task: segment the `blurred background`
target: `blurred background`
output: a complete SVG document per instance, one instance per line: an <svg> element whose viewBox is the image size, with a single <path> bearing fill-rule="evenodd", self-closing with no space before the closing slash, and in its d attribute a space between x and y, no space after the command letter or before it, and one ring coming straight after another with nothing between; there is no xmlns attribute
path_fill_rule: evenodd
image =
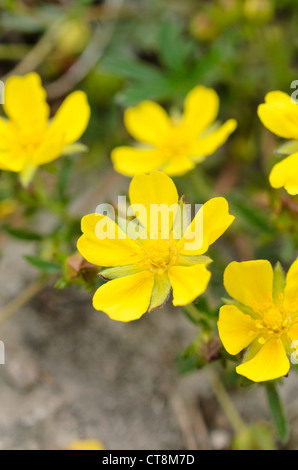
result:
<svg viewBox="0 0 298 470"><path fill-rule="evenodd" d="M179 191L189 202L204 203L209 197L222 195L227 198L237 222L210 251L213 278L201 308L217 310L223 296L222 273L229 261L265 258L274 263L279 260L286 269L297 256L298 200L269 188L268 175L277 158L274 152L280 141L262 126L257 115L257 108L267 92L278 89L292 94L291 83L297 79L298 5L295 0L144 0L68 1L0 0L0 79L35 71L41 75L53 114L67 94L78 88L85 91L92 109L91 121L81 141L89 147L87 153L58 160L40 170L40 181L26 192L20 187L14 174L0 172L0 305L4 307L17 299L18 313L1 325L0 336L6 347L6 365L0 367L1 404L0 445L2 449L66 449L74 439L99 439L107 449L174 449L231 448L234 431L218 407L200 368L202 361L197 352L180 356L198 336L197 327L189 324L180 311L169 306L130 324L118 324L92 309L90 293L79 269L71 277L65 267L76 249L82 215L93 212L99 202L115 202L117 195L126 193L130 180L115 173L109 158L113 147L133 142L123 125L123 110L145 99L158 100L167 110L182 109L185 94L198 84L214 88L220 96L220 119L237 118L238 127L225 146L190 174L175 180ZM253 423L258 419L270 420L262 390L252 387L236 392L234 367L226 376L235 403L246 422ZM283 388L285 403L291 411L292 425L298 417L295 377L291 376ZM41 290L33 283L40 274L49 281L47 275L54 274L59 278ZM52 203L44 201L37 190L38 184L47 187ZM293 425L289 448L298 448L298 436ZM271 440L265 431L258 440Z"/></svg>

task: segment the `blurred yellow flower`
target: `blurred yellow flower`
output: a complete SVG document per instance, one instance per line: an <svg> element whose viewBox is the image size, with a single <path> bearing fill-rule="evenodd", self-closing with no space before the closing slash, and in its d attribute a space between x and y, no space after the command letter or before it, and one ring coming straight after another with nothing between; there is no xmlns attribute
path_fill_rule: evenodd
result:
<svg viewBox="0 0 298 470"><path fill-rule="evenodd" d="M0 202L0 218L4 218L8 217L16 212L18 208L18 205L16 200L9 198L10 199L5 199L1 201Z"/></svg>
<svg viewBox="0 0 298 470"><path fill-rule="evenodd" d="M77 440L72 442L69 446L69 450L89 451L93 450L97 451L101 450L105 450L104 446L103 446L102 442L94 439L91 439L87 440Z"/></svg>
<svg viewBox="0 0 298 470"><path fill-rule="evenodd" d="M153 101L145 101L136 106L126 109L124 116L124 122L128 131L140 144L134 147L124 146L113 149L111 156L115 170L127 176L132 176L143 173L147 173L153 170L162 170L171 176L182 175L194 168L196 164L202 162L208 156L214 153L217 148L224 144L228 137L235 129L238 123L232 118L222 125L214 122L218 114L219 106L219 97L215 91L202 86L198 86L189 92L185 99L183 116L174 116L170 117L162 107Z"/></svg>
<svg viewBox="0 0 298 470"><path fill-rule="evenodd" d="M258 107L258 115L265 127L275 134L283 138L291 140L279 148L278 152L289 156L278 163L274 166L269 177L270 184L274 188L279 188L284 187L290 195L294 195L298 194L298 105L288 94L278 91L274 91L267 94L265 98L265 102Z"/></svg>
<svg viewBox="0 0 298 470"><path fill-rule="evenodd" d="M244 14L249 20L253 20L268 21L273 18L274 12L274 6L271 0L245 0L243 6L244 10Z"/></svg>
<svg viewBox="0 0 298 470"><path fill-rule="evenodd" d="M246 349L244 356L243 363L236 368L237 373L255 382L259 382L271 380L284 376L289 372L290 364L287 355L295 350L298 338L298 258L292 265L286 277L279 263L274 270L269 262L265 260L250 261L238 263L233 261L226 269L224 276L224 284L227 291L235 300L221 308L218 323L219 334L225 348L229 354L236 355L241 351Z"/></svg>
<svg viewBox="0 0 298 470"><path fill-rule="evenodd" d="M64 153L70 154L77 151L77 147L73 145L82 135L88 124L90 116L90 110L85 93L78 91L71 93L64 101L53 119L50 119L50 109L46 101L46 93L42 86L40 77L35 73L31 73L23 77L13 76L5 82L5 103L3 107L8 119L0 118L0 169L20 173L21 181L25 186L30 181L37 167L53 161Z"/></svg>
<svg viewBox="0 0 298 470"><path fill-rule="evenodd" d="M101 276L110 281L99 288L94 296L93 303L95 309L105 312L114 320L126 322L138 319L146 312L165 304L172 288L173 292L173 302L175 306L189 304L206 290L211 275L206 266L212 261L204 255L210 246L223 234L235 218L229 214L227 201L223 198L214 198L201 207L192 221L181 234L180 238L176 236L182 221L177 215L179 211L172 213L172 217L161 218L156 225L149 208L156 206L168 209L184 207L183 199L179 202L176 186L165 173L155 171L147 175L136 175L130 185L129 193L130 201L141 225L141 229L133 234L118 218L118 224L105 215L93 214L85 216L82 220L82 235L77 244L79 251L86 260L98 266L108 268L101 271ZM102 237L99 228L105 225L107 232L117 234L114 238ZM140 209L145 208L145 213ZM168 235L163 236L167 231Z"/></svg>

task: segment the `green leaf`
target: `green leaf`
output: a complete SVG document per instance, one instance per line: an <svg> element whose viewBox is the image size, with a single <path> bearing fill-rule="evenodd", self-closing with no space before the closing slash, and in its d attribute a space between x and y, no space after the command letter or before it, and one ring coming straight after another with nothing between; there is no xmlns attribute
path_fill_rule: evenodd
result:
<svg viewBox="0 0 298 470"><path fill-rule="evenodd" d="M284 291L286 284L286 278L285 273L280 263L278 262L275 267L274 271L273 286L273 300L277 305L279 301L280 302L279 296L284 293Z"/></svg>
<svg viewBox="0 0 298 470"><path fill-rule="evenodd" d="M157 68L147 64L133 57L128 57L124 59L119 57L101 61L101 66L104 71L115 75L125 79L137 80L141 81L144 80L148 82L156 80L163 76L161 72Z"/></svg>
<svg viewBox="0 0 298 470"><path fill-rule="evenodd" d="M131 82L128 88L117 95L118 102L124 106L132 106L144 100L155 100L164 99L170 97L173 92L173 85L171 81L165 75L160 75L155 77L150 80L145 79L141 81L135 81Z"/></svg>
<svg viewBox="0 0 298 470"><path fill-rule="evenodd" d="M290 155L294 153L298 152L298 140L290 140L279 147L276 152L281 155Z"/></svg>
<svg viewBox="0 0 298 470"><path fill-rule="evenodd" d="M222 301L223 301L225 305L232 305L236 307L242 312L247 315L249 315L253 317L253 318L255 317L255 313L251 307L246 306L243 304L235 300L231 299L223 298Z"/></svg>
<svg viewBox="0 0 298 470"><path fill-rule="evenodd" d="M48 261L41 258L27 255L23 257L31 264L39 269L44 273L51 274L57 274L60 272L61 268L62 267L58 264L50 261Z"/></svg>
<svg viewBox="0 0 298 470"><path fill-rule="evenodd" d="M70 144L66 147L64 149L61 154L61 156L68 156L76 154L85 153L89 150L87 146L84 144L79 142L75 142L77 143Z"/></svg>
<svg viewBox="0 0 298 470"><path fill-rule="evenodd" d="M260 211L260 209L253 204L252 201L245 202L242 197L236 196L232 196L230 199L234 207L234 210L238 212L239 216L246 222L247 222L248 226L256 229L259 231L270 233L273 234L274 230L269 220L264 212Z"/></svg>
<svg viewBox="0 0 298 470"><path fill-rule="evenodd" d="M70 157L66 157L63 161L61 172L60 171L60 176L58 182L58 188L59 198L60 200L64 200L66 196L67 189L69 177L73 163L73 161Z"/></svg>
<svg viewBox="0 0 298 470"><path fill-rule="evenodd" d="M37 233L33 232L23 229L18 229L5 226L5 227L2 228L10 235L15 238L27 241L39 241L43 239L43 236Z"/></svg>
<svg viewBox="0 0 298 470"><path fill-rule="evenodd" d="M179 71L184 71L188 59L193 48L193 43L183 37L182 28L176 22L167 20L162 24L159 35L160 51L161 58L164 64L171 70L176 72Z"/></svg>

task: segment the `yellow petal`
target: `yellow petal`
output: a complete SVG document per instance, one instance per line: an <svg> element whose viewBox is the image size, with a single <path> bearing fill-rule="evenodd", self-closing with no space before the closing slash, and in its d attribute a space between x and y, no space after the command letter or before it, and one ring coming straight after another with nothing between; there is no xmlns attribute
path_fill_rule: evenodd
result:
<svg viewBox="0 0 298 470"><path fill-rule="evenodd" d="M170 176L181 176L193 169L195 168L195 166L191 159L186 155L180 155L169 160L169 162L163 167L163 171L169 175Z"/></svg>
<svg viewBox="0 0 298 470"><path fill-rule="evenodd" d="M243 313L234 305L224 305L220 310L218 325L219 335L223 344L223 345L229 354L235 355L247 347L256 337L259 332L256 327L255 321L250 316Z"/></svg>
<svg viewBox="0 0 298 470"><path fill-rule="evenodd" d="M237 121L233 119L230 119L216 130L207 136L201 138L196 141L195 145L191 148L192 160L197 163L198 163L204 160L208 156L214 153L218 148L224 144L232 132L236 129L237 125Z"/></svg>
<svg viewBox="0 0 298 470"><path fill-rule="evenodd" d="M18 153L14 148L9 151L1 151L0 149L0 169L2 170L16 172L21 172L24 168L26 164L26 155L22 153Z"/></svg>
<svg viewBox="0 0 298 470"><path fill-rule="evenodd" d="M290 104L291 102L291 98L287 93L279 91L273 91L268 93L267 93L265 97L265 101L266 103L270 103L281 102L281 103Z"/></svg>
<svg viewBox="0 0 298 470"><path fill-rule="evenodd" d="M184 106L183 125L185 128L192 136L197 137L215 120L218 114L219 106L219 98L216 92L212 89L201 86L197 86L188 93L185 100Z"/></svg>
<svg viewBox="0 0 298 470"><path fill-rule="evenodd" d="M51 162L55 160L61 156L63 152L65 146L65 142L61 135L62 134L57 134L51 135L51 133L47 131L45 134L40 146L39 146L31 156L33 162L35 166L40 166Z"/></svg>
<svg viewBox="0 0 298 470"><path fill-rule="evenodd" d="M285 307L291 311L298 311L298 258L291 266L288 272L286 279L286 285L284 293L284 299Z"/></svg>
<svg viewBox="0 0 298 470"><path fill-rule="evenodd" d="M165 140L171 128L171 121L164 109L156 103L151 101L143 101L139 105L127 109L124 114L124 122L127 129L134 139L141 142L152 144L157 146Z"/></svg>
<svg viewBox="0 0 298 470"><path fill-rule="evenodd" d="M224 198L221 197L210 200L202 206L179 242L178 242L177 247L181 253L188 255L197 255L205 253L211 244L212 244L224 233L234 220L234 216L229 214L229 207L227 202Z"/></svg>
<svg viewBox="0 0 298 470"><path fill-rule="evenodd" d="M138 319L148 310L154 283L154 275L147 272L142 272L110 281L98 289L94 296L93 301L94 308L104 312L109 315L111 319L119 321L126 322Z"/></svg>
<svg viewBox="0 0 298 470"><path fill-rule="evenodd" d="M294 342L294 344L291 344L290 347L290 352L293 352L298 345L298 324L296 323L289 328L289 329L287 333L292 342ZM298 349L297 352L298 354Z"/></svg>
<svg viewBox="0 0 298 470"><path fill-rule="evenodd" d="M224 285L230 296L245 305L251 307L263 307L268 301L268 295L272 293L273 285L273 270L271 264L266 260L255 260L257 261L235 262L230 263L227 267L224 274Z"/></svg>
<svg viewBox="0 0 298 470"><path fill-rule="evenodd" d="M283 138L296 139L298 138L298 112L296 104L292 103L291 97L281 92L271 92L265 96L266 104L261 104L258 108L258 115L265 127L275 134Z"/></svg>
<svg viewBox="0 0 298 470"><path fill-rule="evenodd" d="M93 451L105 450L104 446L102 442L94 439L89 439L87 440L76 440L71 442L69 446L68 450L77 451L75 450L84 451L88 451L95 450Z"/></svg>
<svg viewBox="0 0 298 470"><path fill-rule="evenodd" d="M157 150L145 149L140 149L126 146L122 146L114 149L111 154L111 158L114 165L114 169L118 172L127 176L133 176L137 174L148 173L153 170L157 170L162 168L165 164L167 160L162 153Z"/></svg>
<svg viewBox="0 0 298 470"><path fill-rule="evenodd" d="M157 237L160 232L170 231L178 209L178 195L176 187L174 183L169 176L162 172L153 171L150 175L136 175L131 182L129 190L130 204L141 206L138 212L138 218L147 231ZM159 206L166 217L149 217L156 213Z"/></svg>
<svg viewBox="0 0 298 470"><path fill-rule="evenodd" d="M13 132L13 128L10 122L6 119L0 117L0 147L1 151L8 151L12 146L14 142L15 138L15 133Z"/></svg>
<svg viewBox="0 0 298 470"><path fill-rule="evenodd" d="M40 77L35 73L31 73L23 77L13 76L6 81L5 86L5 102L3 106L6 114L18 127L26 132L39 131L46 127L50 112L49 107L46 102L46 93L42 86Z"/></svg>
<svg viewBox="0 0 298 470"><path fill-rule="evenodd" d="M113 266L123 266L133 264L140 260L140 249L136 241L131 240L110 218L95 214L85 216L82 220L82 230L83 234L78 241L77 246L78 250L87 261L98 266L108 267ZM102 238L106 235L106 238Z"/></svg>
<svg viewBox="0 0 298 470"><path fill-rule="evenodd" d="M169 268L168 273L173 291L173 305L177 306L180 305L186 305L192 302L206 290L211 276L211 274L203 263L198 265L190 266L173 266Z"/></svg>
<svg viewBox="0 0 298 470"><path fill-rule="evenodd" d="M285 349L282 343L279 339L272 339L267 342L253 358L237 367L236 370L238 374L242 375L255 382L261 382L275 379L284 376L288 373L290 366L289 360L288 360Z"/></svg>
<svg viewBox="0 0 298 470"><path fill-rule="evenodd" d="M298 194L298 153L295 153L276 164L273 168L269 177L270 184L274 188L278 188L285 187L285 188L289 194L294 195Z"/></svg>
<svg viewBox="0 0 298 470"><path fill-rule="evenodd" d="M62 136L66 146L78 140L82 135L86 129L90 118L90 107L85 93L81 91L75 91L66 98L58 110L52 122L49 130L53 136L58 135Z"/></svg>

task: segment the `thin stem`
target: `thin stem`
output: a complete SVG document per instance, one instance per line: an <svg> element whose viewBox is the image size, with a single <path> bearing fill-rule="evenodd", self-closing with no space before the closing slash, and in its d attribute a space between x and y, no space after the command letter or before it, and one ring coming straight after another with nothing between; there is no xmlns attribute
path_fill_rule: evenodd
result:
<svg viewBox="0 0 298 470"><path fill-rule="evenodd" d="M15 314L26 304L33 298L45 287L45 283L40 281L35 281L30 284L13 300L4 307L0 312L0 326L6 322L10 318Z"/></svg>
<svg viewBox="0 0 298 470"><path fill-rule="evenodd" d="M11 61L20 60L30 51L30 46L23 44L0 44L0 59L3 60Z"/></svg>
<svg viewBox="0 0 298 470"><path fill-rule="evenodd" d="M110 27L104 31L101 25L96 27L91 40L76 62L68 69L66 73L57 80L46 87L47 92L49 99L55 99L67 94L72 89L85 78L98 62L101 58L110 42L118 22L120 12L124 2L124 0L114 0L113 3L116 7L116 15Z"/></svg>
<svg viewBox="0 0 298 470"><path fill-rule="evenodd" d="M279 436L282 442L285 443L288 441L289 433L287 420L281 399L277 390L276 383L274 381L265 383L266 390L268 403L273 417L274 419Z"/></svg>
<svg viewBox="0 0 298 470"><path fill-rule="evenodd" d="M201 169L199 165L194 168L194 170L190 172L190 177L192 184L198 198L199 196L201 204L210 198L210 188L205 179Z"/></svg>
<svg viewBox="0 0 298 470"><path fill-rule="evenodd" d="M185 306L184 305L183 309L188 318L194 323L198 325L200 325L205 329L210 329L212 324L212 320L206 315L205 314L200 312L193 304L190 304Z"/></svg>
<svg viewBox="0 0 298 470"><path fill-rule="evenodd" d="M207 370L209 377L210 383L212 387L214 393L223 411L228 419L234 430L237 434L244 431L246 429L246 425L242 419L233 403L213 366Z"/></svg>

